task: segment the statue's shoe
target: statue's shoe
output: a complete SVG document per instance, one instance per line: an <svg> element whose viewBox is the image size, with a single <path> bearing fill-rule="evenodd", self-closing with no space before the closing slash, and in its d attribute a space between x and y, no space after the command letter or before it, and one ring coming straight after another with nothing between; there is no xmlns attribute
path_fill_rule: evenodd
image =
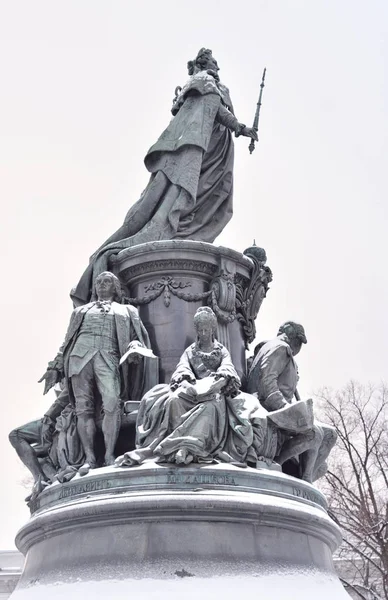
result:
<svg viewBox="0 0 388 600"><path fill-rule="evenodd" d="M45 480L40 476L36 482L34 484L32 488L31 494L27 497L25 499L26 502L29 506L29 503L34 501L38 496L46 487L50 485L49 481Z"/></svg>
<svg viewBox="0 0 388 600"><path fill-rule="evenodd" d="M78 473L78 469L77 467L72 465L68 465L66 468L58 472L54 479L54 480L58 480L60 483L64 483L69 481L74 478L77 473Z"/></svg>
<svg viewBox="0 0 388 600"><path fill-rule="evenodd" d="M190 464L194 459L193 455L187 450L187 449L183 448L178 450L175 456L175 460L176 464Z"/></svg>
<svg viewBox="0 0 388 600"><path fill-rule="evenodd" d="M146 448L138 449L126 452L126 453L116 458L113 464L117 467L126 467L135 466L143 463L147 459L151 458L153 456L153 452L150 448Z"/></svg>
<svg viewBox="0 0 388 600"><path fill-rule="evenodd" d="M138 465L142 462L142 458L136 449L132 451L129 451L115 459L114 464L117 467L128 467Z"/></svg>
<svg viewBox="0 0 388 600"><path fill-rule="evenodd" d="M80 476L83 476L87 474L92 469L96 468L96 466L97 466L95 462L86 462L79 468L78 472Z"/></svg>

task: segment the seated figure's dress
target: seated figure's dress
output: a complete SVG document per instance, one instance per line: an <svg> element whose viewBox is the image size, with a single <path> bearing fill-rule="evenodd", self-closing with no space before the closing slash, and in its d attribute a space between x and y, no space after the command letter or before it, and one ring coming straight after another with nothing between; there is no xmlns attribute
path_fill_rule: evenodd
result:
<svg viewBox="0 0 388 600"><path fill-rule="evenodd" d="M127 453L128 463L139 462L154 455L168 462L175 462L177 453L181 451L189 453L190 459L196 462L210 462L215 458L228 462L244 462L252 450L253 438L252 418L259 413L266 413L254 396L239 392L240 380L231 360L230 354L223 345L215 341L211 352L205 353L194 343L185 350L169 384L157 385L143 397L139 410L137 425L136 454L137 460L131 462L131 452ZM192 399L184 394L186 382L191 382L215 375L225 378L226 385L218 392Z"/></svg>

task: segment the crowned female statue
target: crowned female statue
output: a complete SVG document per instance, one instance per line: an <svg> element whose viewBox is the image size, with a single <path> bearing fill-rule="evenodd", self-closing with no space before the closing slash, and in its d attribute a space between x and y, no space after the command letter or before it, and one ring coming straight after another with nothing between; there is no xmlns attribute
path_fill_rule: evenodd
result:
<svg viewBox="0 0 388 600"><path fill-rule="evenodd" d="M177 94L172 107L173 119L157 141L150 149L145 158L145 164L151 175L149 182L140 198L129 210L122 225L92 256L88 267L71 294L76 306L89 302L94 279L102 272L108 270L110 257L124 249L141 243L159 240L188 239L212 243L232 217L233 163L234 159L232 133L258 139L255 130L240 123L234 115L233 108L228 89L221 83L218 75L219 67L210 50L202 48L195 59L188 63L189 80Z"/></svg>

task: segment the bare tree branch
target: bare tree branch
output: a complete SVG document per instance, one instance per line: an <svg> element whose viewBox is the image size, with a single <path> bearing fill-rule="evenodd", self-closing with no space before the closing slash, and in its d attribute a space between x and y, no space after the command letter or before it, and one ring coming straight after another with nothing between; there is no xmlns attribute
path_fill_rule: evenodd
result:
<svg viewBox="0 0 388 600"><path fill-rule="evenodd" d="M368 600L377 598L388 600L388 415L388 388L382 384L378 386L363 386L352 380L345 388L336 392L325 389L318 395L323 411L322 420L331 424L337 430L338 442L331 455L332 462L322 487L328 498L330 515L339 525L343 533L347 564L351 566L352 577L344 577L343 582L359 597Z"/></svg>

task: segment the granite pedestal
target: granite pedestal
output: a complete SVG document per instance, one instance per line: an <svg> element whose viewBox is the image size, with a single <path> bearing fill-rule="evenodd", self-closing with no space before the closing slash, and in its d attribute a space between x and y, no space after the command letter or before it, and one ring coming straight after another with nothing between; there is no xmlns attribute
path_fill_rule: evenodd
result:
<svg viewBox="0 0 388 600"><path fill-rule="evenodd" d="M147 462L138 467L116 469L112 467L97 469L64 485L54 484L41 494L30 520L17 534L16 545L27 556L24 571L12 600L109 598L113 600L130 598L209 599L218 596L226 600L242 597L283 600L339 599L348 597L334 572L332 554L340 542L340 531L328 516L324 496L311 485L274 470L245 468L219 465L177 467Z"/></svg>

